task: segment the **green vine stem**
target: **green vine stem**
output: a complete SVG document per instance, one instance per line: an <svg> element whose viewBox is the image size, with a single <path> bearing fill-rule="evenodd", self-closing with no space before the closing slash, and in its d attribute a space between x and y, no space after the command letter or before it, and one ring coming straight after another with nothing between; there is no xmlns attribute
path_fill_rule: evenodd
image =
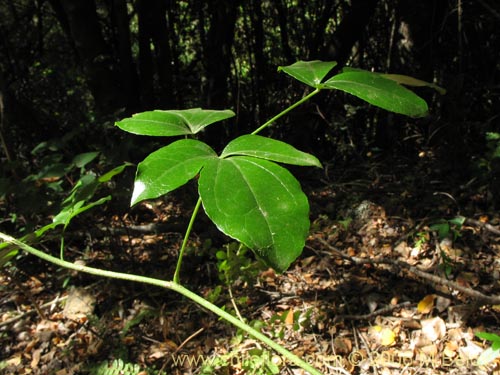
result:
<svg viewBox="0 0 500 375"><path fill-rule="evenodd" d="M180 284L180 271L182 263L183 256L193 225L199 210L202 203L201 198L198 198L197 202L194 209L187 227L178 257L177 263L173 278L174 283Z"/></svg>
<svg viewBox="0 0 500 375"><path fill-rule="evenodd" d="M320 87L316 89L301 99L284 110L269 120L251 133L253 135L254 135L258 133L273 123L278 119L292 110L305 102L321 91Z"/></svg>
<svg viewBox="0 0 500 375"><path fill-rule="evenodd" d="M75 264L50 255L32 247L10 236L0 232L0 239L18 247L31 254L51 263L61 267L102 277L132 281L156 286L174 291L184 296L229 322L265 344L286 358L312 375L323 375L319 371L303 360L266 336L210 302L179 284L175 282L156 279L143 276L112 271L99 269L82 265Z"/></svg>

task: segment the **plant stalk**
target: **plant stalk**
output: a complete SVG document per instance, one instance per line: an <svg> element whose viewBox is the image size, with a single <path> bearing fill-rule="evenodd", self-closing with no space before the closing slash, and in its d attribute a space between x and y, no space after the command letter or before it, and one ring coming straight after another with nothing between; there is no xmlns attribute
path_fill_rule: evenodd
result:
<svg viewBox="0 0 500 375"><path fill-rule="evenodd" d="M199 197L195 206L186 230L179 254L176 267L173 278L174 283L180 284L180 271L182 263L183 255L191 232L197 215L200 207L202 203L201 197Z"/></svg>
<svg viewBox="0 0 500 375"><path fill-rule="evenodd" d="M319 371L303 360L266 336L210 302L179 284L175 282L156 279L143 276L100 269L76 264L57 258L30 246L10 236L0 232L0 239L18 247L31 254L51 263L61 267L102 277L138 282L168 289L177 292L198 304L234 325L268 346L286 358L312 375L323 375ZM198 209L200 204L197 204Z"/></svg>
<svg viewBox="0 0 500 375"><path fill-rule="evenodd" d="M251 133L253 135L254 135L258 133L273 123L278 119L292 110L305 102L315 95L319 93L321 90L320 88L316 88L316 89L301 99L284 110L269 120Z"/></svg>

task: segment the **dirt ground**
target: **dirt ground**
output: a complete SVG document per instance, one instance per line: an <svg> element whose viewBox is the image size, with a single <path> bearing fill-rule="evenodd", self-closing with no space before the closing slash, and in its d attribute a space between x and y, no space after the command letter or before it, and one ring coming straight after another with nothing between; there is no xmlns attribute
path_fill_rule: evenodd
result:
<svg viewBox="0 0 500 375"><path fill-rule="evenodd" d="M311 206L311 232L302 255L284 274L279 275L259 264L250 253L236 255L237 248L204 219L195 228L183 264L181 282L190 289L245 320L326 374L500 374L498 358L482 366L477 359L492 344L475 336L476 332L500 333L500 214L486 209L487 194L480 191L451 192L431 184L401 181L396 175L372 170L362 180L323 175L322 182L305 187ZM0 277L0 372L7 374L276 374L301 374L305 373L257 341L186 299L170 291L139 284L99 278L58 268L32 256L23 255L10 267L5 267ZM65 258L91 266L171 280L183 235L183 223L187 222L192 206L183 199L168 197L157 201L144 203L131 210L95 212L76 221L66 232ZM233 270L224 272L217 253L233 254ZM57 255L59 244L54 240L38 244L38 248Z"/></svg>

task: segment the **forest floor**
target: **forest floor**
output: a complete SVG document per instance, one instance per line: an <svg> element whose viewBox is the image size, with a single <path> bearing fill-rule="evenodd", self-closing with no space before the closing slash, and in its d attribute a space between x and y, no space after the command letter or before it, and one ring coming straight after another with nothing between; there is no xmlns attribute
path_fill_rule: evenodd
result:
<svg viewBox="0 0 500 375"><path fill-rule="evenodd" d="M305 189L311 203L311 231L302 255L281 275L259 266L249 254L237 255L236 248L203 218L191 237L181 276L184 285L234 314L238 314L273 339L326 374L500 374L498 358L484 366L476 361L490 344L475 336L476 332L500 333L500 215L489 209L487 191L457 188L453 191L443 182L403 169L406 180L397 171L387 172L386 165L328 177L328 172ZM31 256L23 256L0 275L0 372L8 374L271 374L301 374L305 372L255 340L179 295L167 290L129 282L101 278L58 268ZM172 277L183 234L180 223L187 223L192 205L181 197L171 197L152 202L143 203L132 209L94 211L92 217L84 216L67 229L65 257L93 267L116 270L168 280ZM233 272L222 272L221 259L214 255L221 250L232 255ZM59 245L55 240L39 244L40 249L57 255Z"/></svg>

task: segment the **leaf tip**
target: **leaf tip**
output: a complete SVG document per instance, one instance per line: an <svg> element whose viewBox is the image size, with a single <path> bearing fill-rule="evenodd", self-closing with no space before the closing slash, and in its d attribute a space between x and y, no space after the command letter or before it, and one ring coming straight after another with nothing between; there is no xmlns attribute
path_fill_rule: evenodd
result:
<svg viewBox="0 0 500 375"><path fill-rule="evenodd" d="M145 183L139 180L136 180L134 183L134 187L130 205L132 206L137 203L140 199L141 194L145 191L146 187Z"/></svg>

